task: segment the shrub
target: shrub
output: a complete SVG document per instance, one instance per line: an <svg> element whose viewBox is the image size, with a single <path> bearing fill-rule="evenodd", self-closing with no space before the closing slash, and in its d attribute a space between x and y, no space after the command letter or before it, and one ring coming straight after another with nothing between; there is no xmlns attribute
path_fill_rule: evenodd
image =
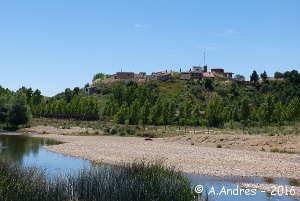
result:
<svg viewBox="0 0 300 201"><path fill-rule="evenodd" d="M127 126L125 130L127 134L134 135L136 134L136 130L130 126Z"/></svg>
<svg viewBox="0 0 300 201"><path fill-rule="evenodd" d="M140 135L142 136L140 137L154 138L155 134L154 136L154 133L144 133Z"/></svg>
<svg viewBox="0 0 300 201"><path fill-rule="evenodd" d="M270 152L279 152L279 149L277 148L272 148L274 149L270 149Z"/></svg>
<svg viewBox="0 0 300 201"><path fill-rule="evenodd" d="M109 134L115 135L117 132L118 131L116 127L112 127L109 131Z"/></svg>

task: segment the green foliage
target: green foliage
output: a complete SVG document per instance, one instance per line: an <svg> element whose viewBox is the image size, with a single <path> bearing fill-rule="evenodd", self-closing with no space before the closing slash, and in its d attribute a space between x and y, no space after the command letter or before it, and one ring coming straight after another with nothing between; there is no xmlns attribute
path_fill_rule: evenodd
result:
<svg viewBox="0 0 300 201"><path fill-rule="evenodd" d="M221 104L214 101L212 101L207 105L206 112L206 117L208 122L208 126L217 127L223 127L223 126L225 119L226 111L223 109L225 109Z"/></svg>
<svg viewBox="0 0 300 201"><path fill-rule="evenodd" d="M240 74L236 74L234 77L234 79L241 81L245 80L245 77L244 76Z"/></svg>
<svg viewBox="0 0 300 201"><path fill-rule="evenodd" d="M213 91L213 80L209 78L207 79L205 79L205 83L204 86L205 84L205 89L211 91Z"/></svg>
<svg viewBox="0 0 300 201"><path fill-rule="evenodd" d="M281 102L277 102L275 106L274 115L274 119L277 123L278 122L279 127L280 126L283 119L283 108Z"/></svg>
<svg viewBox="0 0 300 201"><path fill-rule="evenodd" d="M0 123L2 123L3 124L8 122L9 110L11 102L11 96L13 96L9 93L6 93L1 96L0 97Z"/></svg>
<svg viewBox="0 0 300 201"><path fill-rule="evenodd" d="M42 96L40 91L22 87L17 91L26 95L26 105L30 107L31 114L35 117L47 118L58 121L58 119L67 119L70 121L86 121L105 120L119 124L134 125L141 124L145 130L145 125L164 125L166 130L167 125L190 126L208 125L209 126L222 127L225 125L242 125L243 127L276 125L281 126L295 124L299 121L299 111L298 104L300 96L300 74L296 70L288 71L283 74L278 72L276 77L285 79L275 80L266 80L262 83L258 82L259 77L254 69L250 79L256 84L252 86L244 86L242 79L243 75L236 75L236 80L231 82L220 79L213 80L209 79L201 80L179 80L179 74L174 75L171 80L165 82L161 82L154 79L145 81L143 83L132 80L118 81L101 81L96 84L95 93L90 96L85 95L82 90L76 87L72 90L67 88L62 92L50 98L46 98ZM8 113L12 107L13 100L17 93L11 92L7 89L0 87L0 124L5 124L12 118L13 112ZM206 114L203 120L199 114L200 109L202 107ZM262 79L267 76L264 71Z"/></svg>
<svg viewBox="0 0 300 201"><path fill-rule="evenodd" d="M267 74L265 70L263 73L261 73L260 77L263 81L264 83L266 81L268 77L267 78Z"/></svg>
<svg viewBox="0 0 300 201"><path fill-rule="evenodd" d="M240 120L244 121L243 122L243 132L244 130L244 129L251 114L251 109L250 100L248 96L246 96L242 99L240 111L239 112Z"/></svg>
<svg viewBox="0 0 300 201"><path fill-rule="evenodd" d="M20 125L25 125L30 121L31 117L30 109L28 105L27 104L26 96L23 91L18 91L11 101L11 104L8 111L8 123L14 127L18 127Z"/></svg>
<svg viewBox="0 0 300 201"><path fill-rule="evenodd" d="M299 119L300 115L300 102L298 98L299 97L295 97L290 103L287 108L286 114L288 119L294 122L294 123Z"/></svg>
<svg viewBox="0 0 300 201"><path fill-rule="evenodd" d="M278 79L283 78L284 78L284 77L283 73L277 71L277 72L274 73L274 78Z"/></svg>
<svg viewBox="0 0 300 201"><path fill-rule="evenodd" d="M93 76L93 81L97 79L106 79L110 78L110 75L102 73L98 73Z"/></svg>
<svg viewBox="0 0 300 201"><path fill-rule="evenodd" d="M196 106L194 106L192 113L192 119L194 127L199 126L200 126L201 116L200 112L200 108L197 104ZM194 131L195 133L195 128Z"/></svg>
<svg viewBox="0 0 300 201"><path fill-rule="evenodd" d="M274 121L275 104L275 100L273 95L269 93L266 97L266 98L265 102L261 104L258 110L258 115L261 123L265 124L266 125L270 124L270 122Z"/></svg>
<svg viewBox="0 0 300 201"><path fill-rule="evenodd" d="M259 77L256 71L257 70L254 70L250 77L250 81L254 81L252 82L257 83L259 79Z"/></svg>

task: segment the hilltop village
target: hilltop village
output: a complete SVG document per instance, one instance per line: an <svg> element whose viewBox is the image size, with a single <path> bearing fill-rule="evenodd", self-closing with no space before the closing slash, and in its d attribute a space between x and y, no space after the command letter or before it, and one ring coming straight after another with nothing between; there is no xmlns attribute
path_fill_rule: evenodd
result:
<svg viewBox="0 0 300 201"><path fill-rule="evenodd" d="M203 66L193 66L187 71L182 71L181 69L178 71L169 70L165 70L157 72L152 72L150 75L145 72L141 72L137 73L131 72L122 72L124 71L116 72L115 74L107 76L107 80L111 81L124 80L128 80L133 79L137 81L155 80L166 81L170 79L173 74L178 75L180 80L200 80L209 79L213 80L217 77L221 77L228 81L234 82L245 86L249 86L254 84L253 82L247 79L243 78L233 78L233 72L227 72L222 68L212 68L209 73L207 65ZM84 88L84 92L89 95L93 93L96 84L103 79L94 79L91 85L87 84ZM276 79L273 77L268 77L268 81L283 81L283 78ZM260 79L259 82L263 82Z"/></svg>

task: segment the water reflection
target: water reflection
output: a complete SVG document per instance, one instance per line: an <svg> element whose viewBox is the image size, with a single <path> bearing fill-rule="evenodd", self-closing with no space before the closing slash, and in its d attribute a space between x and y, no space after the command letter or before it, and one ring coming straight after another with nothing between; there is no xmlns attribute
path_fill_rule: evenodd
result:
<svg viewBox="0 0 300 201"><path fill-rule="evenodd" d="M289 179L289 185L292 186L300 186L300 181L296 179Z"/></svg>
<svg viewBox="0 0 300 201"><path fill-rule="evenodd" d="M88 167L91 165L90 161L84 160L84 159L67 156L48 151L42 147L48 145L56 145L61 143L57 141L50 139L31 137L27 135L22 135L14 133L1 133L0 138L4 144L1 149L0 156L4 158L21 164L25 166L34 165L46 169L48 173L61 173L66 172L72 170L77 170L83 167Z"/></svg>
<svg viewBox="0 0 300 201"><path fill-rule="evenodd" d="M274 179L272 178L264 178L265 183L270 184L274 183Z"/></svg>
<svg viewBox="0 0 300 201"><path fill-rule="evenodd" d="M60 144L57 141L48 139L38 138L29 137L24 135L19 135L16 134L12 135L1 135L0 138L2 142L2 151L1 156L8 159L13 160L13 161L23 163L24 157L29 155L31 154L35 156L37 156L38 153L41 148L46 145L51 145Z"/></svg>

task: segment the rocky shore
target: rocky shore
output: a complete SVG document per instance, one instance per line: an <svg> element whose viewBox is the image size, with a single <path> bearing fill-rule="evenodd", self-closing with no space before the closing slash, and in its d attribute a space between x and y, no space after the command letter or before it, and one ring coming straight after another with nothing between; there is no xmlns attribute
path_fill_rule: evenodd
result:
<svg viewBox="0 0 300 201"><path fill-rule="evenodd" d="M130 137L104 136L73 136L53 134L39 135L39 136L56 139L66 143L58 145L47 146L46 149L59 153L82 158L96 162L112 164L125 163L142 160L148 161L161 160L166 166L172 166L178 170L187 173L225 177L237 176L248 177L292 178L296 179L300 179L300 155L296 154L274 153L258 151L235 150L226 148L206 147L198 146L187 144L183 144L177 141L166 141L165 139L155 138L151 140L145 140L144 138Z"/></svg>

